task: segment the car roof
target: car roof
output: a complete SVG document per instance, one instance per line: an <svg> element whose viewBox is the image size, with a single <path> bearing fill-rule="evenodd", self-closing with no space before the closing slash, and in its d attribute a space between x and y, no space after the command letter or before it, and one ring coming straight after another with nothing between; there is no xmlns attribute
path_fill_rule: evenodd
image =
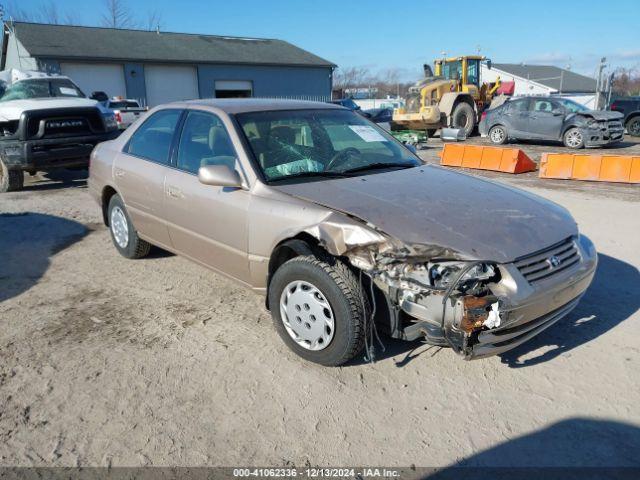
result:
<svg viewBox="0 0 640 480"><path fill-rule="evenodd" d="M198 106L213 107L230 114L250 112L281 110L318 109L344 109L344 107L324 102L296 100L270 99L246 98L248 99L205 99L191 100L183 102L175 102L178 104L188 106Z"/></svg>

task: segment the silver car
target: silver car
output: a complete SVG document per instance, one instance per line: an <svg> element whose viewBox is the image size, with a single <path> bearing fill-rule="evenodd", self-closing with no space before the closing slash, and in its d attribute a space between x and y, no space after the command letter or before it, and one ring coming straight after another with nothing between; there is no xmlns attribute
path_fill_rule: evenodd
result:
<svg viewBox="0 0 640 480"><path fill-rule="evenodd" d="M116 139L96 146L91 158L89 188L99 204L117 250L127 258L143 258L153 245L179 254L228 277L262 295L283 341L302 358L325 365L341 365L363 351L372 359L374 339L380 333L407 340L422 338L435 345L450 346L466 360L508 351L542 331L572 310L591 282L597 263L596 251L589 239L579 233L575 222L566 209L532 194L435 166L425 165L415 154L370 121L340 106L311 102L246 99L242 100L200 100L159 106Z"/></svg>

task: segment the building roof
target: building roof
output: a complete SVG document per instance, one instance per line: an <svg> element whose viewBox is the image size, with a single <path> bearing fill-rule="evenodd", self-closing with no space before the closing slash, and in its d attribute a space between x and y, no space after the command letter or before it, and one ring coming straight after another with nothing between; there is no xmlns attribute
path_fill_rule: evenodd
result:
<svg viewBox="0 0 640 480"><path fill-rule="evenodd" d="M312 66L334 67L333 63L282 40L234 37L150 31L13 22L13 26L18 39L31 56L62 59L85 59L195 63L246 64Z"/></svg>
<svg viewBox="0 0 640 480"><path fill-rule="evenodd" d="M558 91L580 93L592 93L596 91L596 79L578 74L572 71L549 65L529 65L521 64L493 63L492 68L503 71L509 74L538 83Z"/></svg>

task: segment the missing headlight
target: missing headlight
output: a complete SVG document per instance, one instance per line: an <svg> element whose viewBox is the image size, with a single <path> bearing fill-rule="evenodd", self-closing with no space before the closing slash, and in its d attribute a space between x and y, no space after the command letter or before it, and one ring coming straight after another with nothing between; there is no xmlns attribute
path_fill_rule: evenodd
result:
<svg viewBox="0 0 640 480"><path fill-rule="evenodd" d="M492 280L497 276L497 269L494 265L487 263L478 263L468 270L458 279L459 274L469 265L462 262L442 262L440 263L429 264L429 278L432 286L439 288L449 288L455 281L464 290L471 288L477 283Z"/></svg>

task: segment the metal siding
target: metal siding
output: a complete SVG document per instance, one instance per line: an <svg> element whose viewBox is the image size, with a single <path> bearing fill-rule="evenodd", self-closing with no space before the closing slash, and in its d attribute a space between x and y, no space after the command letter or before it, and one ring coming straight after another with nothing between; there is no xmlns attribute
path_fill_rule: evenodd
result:
<svg viewBox="0 0 640 480"><path fill-rule="evenodd" d="M246 80L253 82L253 97L295 99L329 101L331 94L331 75L332 69L328 67L301 67L242 65L198 65L198 79L201 98L210 98L214 96L215 80Z"/></svg>

